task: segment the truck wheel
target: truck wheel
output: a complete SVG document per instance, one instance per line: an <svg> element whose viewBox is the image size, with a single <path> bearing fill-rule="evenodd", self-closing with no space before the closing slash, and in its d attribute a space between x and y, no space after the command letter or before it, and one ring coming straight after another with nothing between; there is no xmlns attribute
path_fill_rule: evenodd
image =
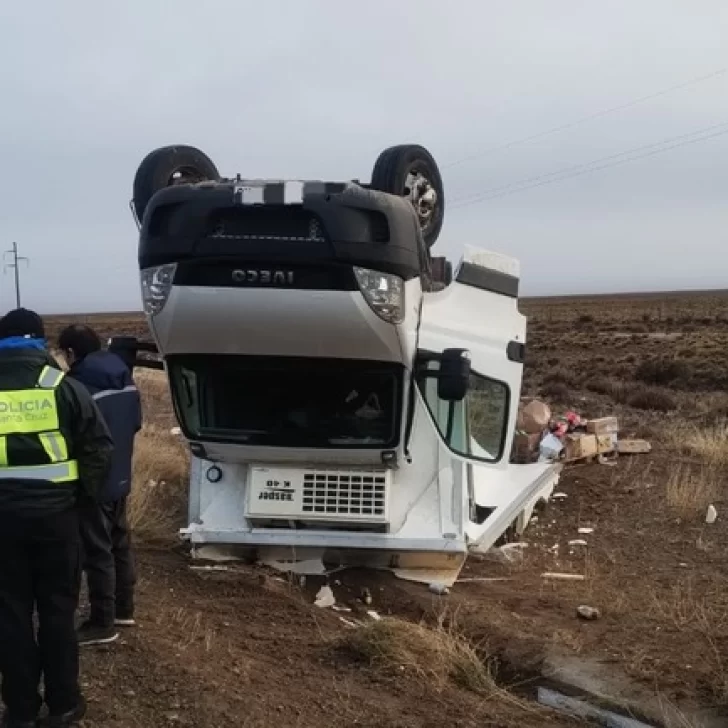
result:
<svg viewBox="0 0 728 728"><path fill-rule="evenodd" d="M133 182L133 204L137 219L141 222L148 203L157 191L166 187L177 184L186 184L219 179L220 175L214 163L200 150L190 146L174 145L156 149L147 155L139 166Z"/></svg>
<svg viewBox="0 0 728 728"><path fill-rule="evenodd" d="M410 144L391 147L382 152L376 161L372 175L371 188L377 190L406 197L411 201L416 212L425 242L431 248L438 238L444 219L445 199L442 179L437 165L431 154L422 146Z"/></svg>

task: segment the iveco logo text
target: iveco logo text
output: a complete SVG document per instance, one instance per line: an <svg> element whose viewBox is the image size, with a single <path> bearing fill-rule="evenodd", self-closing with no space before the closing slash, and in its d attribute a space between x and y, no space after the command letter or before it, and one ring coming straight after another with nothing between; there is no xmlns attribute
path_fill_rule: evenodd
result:
<svg viewBox="0 0 728 728"><path fill-rule="evenodd" d="M232 281L239 284L279 285L292 285L294 282L294 276L293 271L285 270L239 269L232 270Z"/></svg>

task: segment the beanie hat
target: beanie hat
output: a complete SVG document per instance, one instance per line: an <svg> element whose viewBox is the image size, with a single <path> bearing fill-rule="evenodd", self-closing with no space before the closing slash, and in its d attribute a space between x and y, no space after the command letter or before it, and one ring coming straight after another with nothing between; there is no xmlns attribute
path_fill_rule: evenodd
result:
<svg viewBox="0 0 728 728"><path fill-rule="evenodd" d="M0 318L0 339L18 336L23 337L28 336L33 338L42 339L45 337L44 325L41 317L33 311L23 308L18 308L7 313L4 317Z"/></svg>

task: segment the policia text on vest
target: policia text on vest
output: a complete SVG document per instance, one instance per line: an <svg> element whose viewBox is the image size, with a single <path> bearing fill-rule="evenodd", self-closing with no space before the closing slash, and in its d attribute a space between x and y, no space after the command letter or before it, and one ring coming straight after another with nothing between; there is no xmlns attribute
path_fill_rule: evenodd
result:
<svg viewBox="0 0 728 728"><path fill-rule="evenodd" d="M31 479L62 483L78 480L78 462L69 459L68 445L59 427L57 391L64 377L64 372L46 365L38 378L35 388L15 391L0 391L0 476L7 478ZM29 466L13 465L10 459L12 438L19 436L36 437L47 456L48 464Z"/></svg>

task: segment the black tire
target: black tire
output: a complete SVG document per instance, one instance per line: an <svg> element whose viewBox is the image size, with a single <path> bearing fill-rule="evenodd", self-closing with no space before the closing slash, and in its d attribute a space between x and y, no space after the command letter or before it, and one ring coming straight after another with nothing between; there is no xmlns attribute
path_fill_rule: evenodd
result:
<svg viewBox="0 0 728 728"><path fill-rule="evenodd" d="M133 182L133 205L137 218L141 223L148 203L157 191L173 184L201 182L207 180L217 180L221 177L216 167L209 157L197 148L183 145L174 145L156 149L147 155L139 166Z"/></svg>
<svg viewBox="0 0 728 728"><path fill-rule="evenodd" d="M445 202L444 189L439 169L432 155L422 146L410 144L391 147L382 152L376 162L372 173L371 188L392 194L409 197L411 192L407 187L408 176L412 173L422 175L430 184L436 195L436 201L433 208L427 216L423 214L415 207L422 230L423 237L427 246L432 247L438 238L444 221Z"/></svg>

